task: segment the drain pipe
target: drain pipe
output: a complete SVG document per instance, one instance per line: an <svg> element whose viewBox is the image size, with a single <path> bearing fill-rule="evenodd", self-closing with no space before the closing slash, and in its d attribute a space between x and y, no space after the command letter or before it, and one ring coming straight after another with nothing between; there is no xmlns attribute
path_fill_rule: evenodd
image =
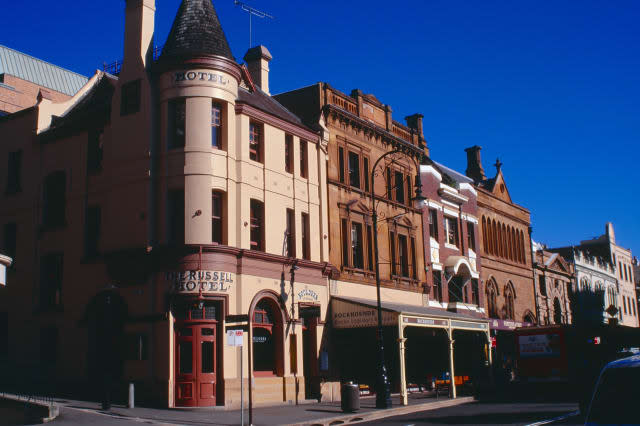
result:
<svg viewBox="0 0 640 426"><path fill-rule="evenodd" d="M531 224L528 228L528 232L530 241L531 261L532 270L533 284L533 292L535 304L536 314L536 320L539 326L540 324L540 311L538 302L538 298L536 292L536 286L535 279L536 281L535 266L534 257L535 253L534 252L533 241L531 237L532 233L532 228Z"/></svg>

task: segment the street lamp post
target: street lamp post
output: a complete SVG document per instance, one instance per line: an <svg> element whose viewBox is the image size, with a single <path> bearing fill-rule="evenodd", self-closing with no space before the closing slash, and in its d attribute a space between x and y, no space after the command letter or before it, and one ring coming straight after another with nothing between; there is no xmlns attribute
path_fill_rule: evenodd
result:
<svg viewBox="0 0 640 426"><path fill-rule="evenodd" d="M421 189L422 187L419 169L419 165L413 157L409 155L403 150L393 150L386 153L379 157L372 168L371 175L367 177L370 181L370 195L372 202L372 220L373 228L374 258L376 281L377 303L377 318L378 322L377 329L378 357L376 384L376 408L390 408L392 404L390 392L390 386L385 365L384 358L383 330L382 319L381 296L381 288L379 268L379 261L377 231L378 217L376 209L374 183L375 172L379 162L388 156L396 154L403 154L411 158L416 166L417 174L415 181L416 195L413 199L415 201L422 201L425 199L422 195Z"/></svg>

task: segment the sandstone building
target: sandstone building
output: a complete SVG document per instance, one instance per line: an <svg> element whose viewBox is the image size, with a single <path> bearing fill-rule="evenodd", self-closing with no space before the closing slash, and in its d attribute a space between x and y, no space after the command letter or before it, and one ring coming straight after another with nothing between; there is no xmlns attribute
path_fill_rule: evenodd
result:
<svg viewBox="0 0 640 426"><path fill-rule="evenodd" d="M113 380L114 390L123 389L121 382L136 381L138 397L169 406L240 405L240 366L253 378L254 404L281 403L305 398L305 384L317 375L318 355L329 298L327 280L332 270L329 261L326 176L327 142L269 95L269 52L261 46L248 51L243 66L235 60L210 0L182 0L159 60L152 60L155 0L127 0L125 8L124 60L118 76L98 72L72 97L64 101L42 95L32 108L0 118L0 152L2 200L0 207L1 238L14 248L15 262L9 273L12 285L0 289L0 313L7 318L7 363L38 367L49 383L80 389L98 389ZM244 327L244 358L224 341L225 331Z"/></svg>

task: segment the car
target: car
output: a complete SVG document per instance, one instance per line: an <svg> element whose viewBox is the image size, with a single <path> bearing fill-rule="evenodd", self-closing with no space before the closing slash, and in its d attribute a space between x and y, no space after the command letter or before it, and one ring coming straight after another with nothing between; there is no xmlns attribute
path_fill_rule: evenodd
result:
<svg viewBox="0 0 640 426"><path fill-rule="evenodd" d="M585 425L629 425L640 424L640 409L637 398L637 388L640 383L640 355L635 355L608 363L601 372L590 403L585 420Z"/></svg>

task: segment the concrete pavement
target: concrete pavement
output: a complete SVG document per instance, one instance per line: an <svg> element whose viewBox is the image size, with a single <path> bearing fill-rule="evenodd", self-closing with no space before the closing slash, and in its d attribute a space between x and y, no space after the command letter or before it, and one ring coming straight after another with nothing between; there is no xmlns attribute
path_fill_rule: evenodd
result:
<svg viewBox="0 0 640 426"><path fill-rule="evenodd" d="M384 410L375 409L375 398L361 398L361 411L347 415L341 411L340 402L262 407L254 408L253 425L323 425L377 420L385 417L401 415L417 411L429 410L472 402L472 397L464 397L453 400L448 398L436 398L430 395L411 395L408 406L401 406L399 396L392 397L394 404L392 408ZM138 407L131 409L115 404L109 412L103 412L99 403L82 401L57 399L53 398L55 402L61 406L61 416L51 424L67 425L80 424L93 415L92 423L109 425L115 422L122 424L167 424L198 425L202 424L228 426L240 424L240 410L223 410L219 408L163 409ZM248 414L245 409L245 424L248 424ZM78 418L84 419L78 423Z"/></svg>

